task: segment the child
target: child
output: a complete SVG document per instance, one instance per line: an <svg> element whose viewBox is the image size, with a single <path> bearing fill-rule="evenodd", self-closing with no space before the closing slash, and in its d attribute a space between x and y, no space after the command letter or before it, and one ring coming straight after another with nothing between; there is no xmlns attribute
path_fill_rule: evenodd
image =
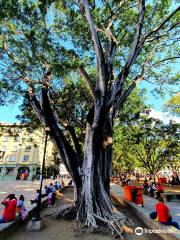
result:
<svg viewBox="0 0 180 240"><path fill-rule="evenodd" d="M25 206L24 201L24 196L22 195L21 194L17 203L17 209L18 207L19 216L23 219L21 220L26 220L24 219L28 216L28 212Z"/></svg>

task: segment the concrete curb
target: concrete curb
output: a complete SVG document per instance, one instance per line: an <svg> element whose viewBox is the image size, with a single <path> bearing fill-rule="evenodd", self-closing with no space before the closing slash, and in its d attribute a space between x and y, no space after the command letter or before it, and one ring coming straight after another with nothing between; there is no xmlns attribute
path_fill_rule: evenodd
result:
<svg viewBox="0 0 180 240"><path fill-rule="evenodd" d="M21 226L24 225L26 225L28 222L33 216L36 210L36 206L32 206L31 210L30 208L28 212L28 218L27 216L26 220L22 221L22 220L17 218L15 221L3 224L0 224L0 239L5 240L9 236L17 229ZM43 200L42 198L42 209L45 203L46 205L47 203L47 198L46 196ZM66 189L71 187L73 186L65 186L59 191L62 192Z"/></svg>
<svg viewBox="0 0 180 240"><path fill-rule="evenodd" d="M123 197L122 197L118 195L113 191L111 191L111 196L117 201L124 206L128 206L137 216L137 217L145 223L150 229L155 230L157 230L153 232L157 234L157 235L161 237L161 239L168 240L172 239L175 240L180 240L180 231L176 230L174 227L166 226L162 224L157 221L153 220L149 218L149 213L148 211L132 202L130 202Z"/></svg>

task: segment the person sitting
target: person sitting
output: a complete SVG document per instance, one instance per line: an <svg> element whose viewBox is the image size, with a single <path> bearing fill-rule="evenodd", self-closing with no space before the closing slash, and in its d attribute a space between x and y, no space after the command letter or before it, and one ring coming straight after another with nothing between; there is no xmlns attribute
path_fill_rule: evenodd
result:
<svg viewBox="0 0 180 240"><path fill-rule="evenodd" d="M154 182L153 181L150 187L150 194L153 198L154 195L155 190L156 192L156 183Z"/></svg>
<svg viewBox="0 0 180 240"><path fill-rule="evenodd" d="M52 194L51 190L48 194L48 206L51 206L52 200Z"/></svg>
<svg viewBox="0 0 180 240"><path fill-rule="evenodd" d="M54 180L54 176L52 175L51 174L50 180Z"/></svg>
<svg viewBox="0 0 180 240"><path fill-rule="evenodd" d="M63 179L62 178L61 183L62 188L64 188L65 184Z"/></svg>
<svg viewBox="0 0 180 240"><path fill-rule="evenodd" d="M72 179L70 179L69 183L68 181L68 186L72 186Z"/></svg>
<svg viewBox="0 0 180 240"><path fill-rule="evenodd" d="M172 178L171 185L179 185L180 183L180 181L178 175L174 176L173 174Z"/></svg>
<svg viewBox="0 0 180 240"><path fill-rule="evenodd" d="M156 195L157 193L157 199L159 199L160 198L160 194L163 193L164 193L164 189L162 185L159 183L157 185L157 190Z"/></svg>
<svg viewBox="0 0 180 240"><path fill-rule="evenodd" d="M19 217L23 218L22 219L22 220L26 220L24 219L28 216L28 212L25 206L24 201L24 196L22 195L21 194L17 203L18 213L19 211Z"/></svg>
<svg viewBox="0 0 180 240"><path fill-rule="evenodd" d="M114 178L113 174L110 178L110 180L113 184L114 180Z"/></svg>
<svg viewBox="0 0 180 240"><path fill-rule="evenodd" d="M50 189L46 184L45 187L44 186L46 196L48 196L48 195L50 191Z"/></svg>
<svg viewBox="0 0 180 240"><path fill-rule="evenodd" d="M55 191L57 191L59 189L57 184L57 180L54 185Z"/></svg>
<svg viewBox="0 0 180 240"><path fill-rule="evenodd" d="M57 181L57 185L58 189L61 189L61 182L59 181Z"/></svg>
<svg viewBox="0 0 180 240"><path fill-rule="evenodd" d="M148 185L147 179L145 179L143 185L143 191L146 195L148 193L149 183Z"/></svg>
<svg viewBox="0 0 180 240"><path fill-rule="evenodd" d="M16 216L16 208L17 200L14 194L9 194L1 203L5 206L2 217L0 217L0 223L5 223L10 222L15 220Z"/></svg>
<svg viewBox="0 0 180 240"><path fill-rule="evenodd" d="M158 221L163 224L166 225L171 225L178 229L179 231L180 229L180 228L177 222L173 221L172 222L172 217L170 213L169 209L164 203L164 202L163 198L159 198L159 203L156 204L156 212L154 212L150 213L150 217L151 219L155 219L158 218Z"/></svg>
<svg viewBox="0 0 180 240"><path fill-rule="evenodd" d="M35 195L34 199L30 200L31 202L31 204L36 203L38 203L38 200L40 196L40 191L38 190L37 189Z"/></svg>
<svg viewBox="0 0 180 240"><path fill-rule="evenodd" d="M51 192L54 192L55 191L55 187L52 182L51 184L50 182L50 186L49 187Z"/></svg>
<svg viewBox="0 0 180 240"><path fill-rule="evenodd" d="M122 186L121 184L122 188L125 184L126 186L126 177L125 175L122 179Z"/></svg>

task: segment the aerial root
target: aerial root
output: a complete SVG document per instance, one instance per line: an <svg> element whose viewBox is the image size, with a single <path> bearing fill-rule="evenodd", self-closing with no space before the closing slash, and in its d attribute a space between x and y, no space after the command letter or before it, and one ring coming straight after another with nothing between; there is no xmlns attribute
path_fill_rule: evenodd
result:
<svg viewBox="0 0 180 240"><path fill-rule="evenodd" d="M59 218L75 219L76 216L75 211L75 205L73 204L69 204L71 205L65 205L61 207L58 211L59 212L54 213L53 215L56 219Z"/></svg>
<svg viewBox="0 0 180 240"><path fill-rule="evenodd" d="M105 223L106 223L111 231L113 237L117 238L118 237L122 239L124 239L122 235L123 235L124 232L129 233L133 233L133 229L130 228L125 225L126 220L127 222L127 216L126 218L123 214L117 213L119 214L115 213L107 219L99 216L95 214L94 215L96 218Z"/></svg>
<svg viewBox="0 0 180 240"><path fill-rule="evenodd" d="M104 223L105 224L101 224L101 226L105 232L111 231L113 237L123 239L123 233L132 233L134 232L132 228L127 227L125 224L127 221L129 219L122 214L120 213L113 213L112 216L104 217L97 215L99 214L92 213L92 215L87 217L86 221L83 223L79 221L77 222L77 226L79 231L84 232L87 230L88 230L91 232L98 232L99 225L98 223L98 227L96 224L91 224L97 221L97 220L102 223ZM92 221L93 217L95 219ZM90 225L86 223L91 223ZM102 229L101 230L102 232Z"/></svg>
<svg viewBox="0 0 180 240"><path fill-rule="evenodd" d="M85 221L82 221L77 219L76 229L73 229L79 232L83 232L87 231L92 232L97 232L101 229L101 233L103 229L106 233L110 230L113 237L116 238L124 239L123 237L123 233L130 233L130 234L134 232L132 228L128 227L127 226L126 224L130 222L133 226L133 222L128 220L130 219L125 216L125 215L115 210L115 212L113 209L113 213L102 217L98 214L92 213L87 216ZM65 205L60 208L58 212L54 214L55 219L60 218L75 219L76 217L76 213L77 207L76 209L75 204L70 204L72 205ZM99 225L98 222L102 222Z"/></svg>

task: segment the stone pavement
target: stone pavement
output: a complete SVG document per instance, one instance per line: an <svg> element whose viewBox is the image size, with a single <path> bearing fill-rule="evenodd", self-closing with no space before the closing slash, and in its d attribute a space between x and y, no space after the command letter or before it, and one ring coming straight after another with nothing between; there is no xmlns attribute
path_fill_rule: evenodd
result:
<svg viewBox="0 0 180 240"><path fill-rule="evenodd" d="M177 221L179 224L180 226L180 202L166 202L166 204L169 208L174 221ZM155 199L146 195L143 195L144 201L144 210L145 210L149 213L153 211L155 211L155 206L158 201L158 200ZM119 185L112 183L111 186L111 190L117 194L118 195L122 197L124 197L124 195L123 188Z"/></svg>
<svg viewBox="0 0 180 240"><path fill-rule="evenodd" d="M32 207L31 203L30 202L31 199L34 198L35 193L36 189L39 189L40 183L40 181L33 181L35 182L29 181L18 180L14 181L0 181L0 203L9 193L13 193L16 195L17 199L21 193L22 194L25 196L25 204L28 209L31 209ZM52 182L53 182L54 184L55 180L46 180L46 178L43 182L43 186L48 185ZM1 203L0 206L0 217L4 208L4 207ZM63 178L64 182L65 180L65 186L69 181L69 179Z"/></svg>

